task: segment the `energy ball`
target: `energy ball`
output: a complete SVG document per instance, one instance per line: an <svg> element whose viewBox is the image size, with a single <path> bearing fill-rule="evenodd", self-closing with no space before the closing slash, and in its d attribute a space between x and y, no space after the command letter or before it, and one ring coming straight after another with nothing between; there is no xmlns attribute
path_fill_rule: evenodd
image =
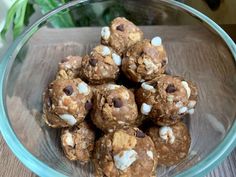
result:
<svg viewBox="0 0 236 177"><path fill-rule="evenodd" d="M119 18L115 18L111 23L110 27L103 27L101 31L101 43L105 45L111 46L117 53L121 55L131 46L137 42L142 40L143 38L143 33L138 27L128 20L126 18L118 17Z"/></svg>
<svg viewBox="0 0 236 177"><path fill-rule="evenodd" d="M96 177L105 177L103 176L112 177L154 177L155 175L156 166L157 162L157 158L154 144L149 136L145 135L142 131L137 128L131 128L124 130L118 130L113 133L106 134L97 141L94 152L94 160L93 160L95 167L95 171Z"/></svg>
<svg viewBox="0 0 236 177"><path fill-rule="evenodd" d="M62 129L61 136L61 143L64 153L68 159L73 161L78 160L81 164L87 163L90 159L92 155L92 152L94 148L95 137L95 133L92 128L88 123L84 122L83 122L78 125L72 128L66 128Z"/></svg>
<svg viewBox="0 0 236 177"><path fill-rule="evenodd" d="M150 81L142 83L141 87L137 90L136 95L136 101L142 114L147 116L151 118L156 124L161 125L170 125L174 124L179 121L185 114L194 114L194 108L196 104L197 100L197 89L195 85L191 82L183 80L181 77L166 75L162 75Z"/></svg>
<svg viewBox="0 0 236 177"><path fill-rule="evenodd" d="M175 165L185 158L187 156L190 146L191 142L191 138L188 129L184 123L180 122L179 122L174 125L170 126L164 126L159 128L157 127L151 127L146 133L150 136L154 143L156 148L158 160L158 165L169 166Z"/></svg>
<svg viewBox="0 0 236 177"><path fill-rule="evenodd" d="M165 72L165 69L168 62L166 52L162 44L161 39L160 37L156 37L151 40L151 41L146 39L135 44L128 49L122 61L122 70L126 77L134 82L142 82L153 79L159 75Z"/></svg>
<svg viewBox="0 0 236 177"><path fill-rule="evenodd" d="M101 84L113 81L118 77L119 71L119 67L121 64L121 57L117 54L110 48L106 46L102 45L99 45L94 48L90 54L83 57L81 71L81 77L85 80L89 82L91 84Z"/></svg>
<svg viewBox="0 0 236 177"><path fill-rule="evenodd" d="M78 78L76 79L68 79L66 80L62 79L58 79L49 84L48 90L45 92L44 96L43 117L45 121L50 127L57 128L75 126L73 125L78 124L83 121L88 112L91 107L87 106L91 104L92 92L89 86L84 82Z"/></svg>
<svg viewBox="0 0 236 177"><path fill-rule="evenodd" d="M100 89L95 91L93 99L93 108L91 113L91 117L93 122L97 127L105 132L111 132L117 129L129 126L135 124L137 120L138 112L137 106L135 102L134 94L128 89L123 86L112 84L107 84L100 87Z"/></svg>
<svg viewBox="0 0 236 177"><path fill-rule="evenodd" d="M58 79L74 79L78 77L79 75L79 71L81 66L82 58L83 57L77 56L69 56L65 58L59 63L58 71L56 77Z"/></svg>

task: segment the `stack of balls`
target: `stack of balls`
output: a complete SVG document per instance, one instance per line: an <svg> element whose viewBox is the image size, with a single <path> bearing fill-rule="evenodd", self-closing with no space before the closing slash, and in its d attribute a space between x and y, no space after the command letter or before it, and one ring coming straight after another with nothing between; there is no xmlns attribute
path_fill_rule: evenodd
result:
<svg viewBox="0 0 236 177"><path fill-rule="evenodd" d="M124 18L118 17L112 21L110 27L103 27L101 31L101 44L97 45L89 54L83 57L77 56L69 56L61 61L56 78L52 83L50 83L43 96L44 100L43 109L43 117L47 125L53 128L62 128L61 135L61 145L67 158L84 164L91 160L93 161L95 168L95 176L100 177L148 177L155 176L157 165L168 166L176 165L187 156L191 142L190 134L186 126L181 120L187 114L193 114L197 98L197 90L195 85L181 77L168 75L164 74L168 61L167 55L160 37L154 37L152 40L144 39L142 31L131 22ZM97 141L97 128L103 132ZM143 126L144 122L149 121L153 122L147 126ZM140 126L145 128L141 130Z"/></svg>

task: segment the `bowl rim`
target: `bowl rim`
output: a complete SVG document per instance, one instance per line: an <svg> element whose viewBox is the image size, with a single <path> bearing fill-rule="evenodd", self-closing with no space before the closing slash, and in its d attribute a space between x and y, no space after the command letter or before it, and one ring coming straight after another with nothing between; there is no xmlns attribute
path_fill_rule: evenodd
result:
<svg viewBox="0 0 236 177"><path fill-rule="evenodd" d="M76 5L81 5L85 3L102 2L108 0L91 0L74 0L55 9L51 11L44 15L33 24L18 37L12 44L6 52L3 58L0 62L0 86L1 84L0 93L0 130L5 141L11 150L18 159L28 168L37 175L42 176L48 177L52 176L65 177L65 175L53 169L47 165L37 158L26 149L20 141L12 128L7 114L5 101L6 95L5 93L6 89L6 83L9 72L12 65L17 54L21 48L24 44L37 29L38 25L53 15L61 11ZM176 175L178 177L203 176L211 170L217 165L233 150L236 145L236 134L234 130L236 130L236 121L234 120L233 124L224 138L217 146L208 156L204 158L195 165L188 169ZM153 0L153 2L166 3L168 6L177 7L181 10L186 12L202 21L212 28L225 42L229 48L236 62L236 46L232 39L228 35L227 33L212 20L202 13L187 5L176 1L162 0Z"/></svg>

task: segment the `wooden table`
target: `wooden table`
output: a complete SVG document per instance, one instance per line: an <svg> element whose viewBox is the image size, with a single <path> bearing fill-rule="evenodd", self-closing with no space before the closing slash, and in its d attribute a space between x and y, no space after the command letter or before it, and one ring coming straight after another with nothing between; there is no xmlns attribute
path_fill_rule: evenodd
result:
<svg viewBox="0 0 236 177"><path fill-rule="evenodd" d="M37 176L25 167L21 163L12 153L7 146L1 135L0 136L0 177L14 177L19 176L24 177ZM236 148L222 163L211 172L206 176L208 177L231 177L236 176ZM41 38L45 38L46 33L38 33L40 34L33 38L38 40L36 41L39 42L46 42L42 40L40 41ZM52 38L54 39L50 42L54 42L59 39L55 38ZM68 35L72 37L70 33ZM53 31L51 31L52 35ZM65 38L66 42L67 38ZM59 33L58 36L60 36ZM49 29L44 29L47 30ZM33 42L35 41L30 41Z"/></svg>

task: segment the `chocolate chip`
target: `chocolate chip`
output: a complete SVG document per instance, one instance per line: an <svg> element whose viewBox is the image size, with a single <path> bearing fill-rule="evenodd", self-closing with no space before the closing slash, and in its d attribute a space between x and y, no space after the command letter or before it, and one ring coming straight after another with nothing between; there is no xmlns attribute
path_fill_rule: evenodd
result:
<svg viewBox="0 0 236 177"><path fill-rule="evenodd" d="M173 84L169 84L166 89L167 94L168 93L172 93L176 91L176 89L174 85Z"/></svg>
<svg viewBox="0 0 236 177"><path fill-rule="evenodd" d="M116 27L116 29L120 31L124 31L124 25L122 24Z"/></svg>
<svg viewBox="0 0 236 177"><path fill-rule="evenodd" d="M166 64L168 62L166 60L162 60L161 64L163 68Z"/></svg>
<svg viewBox="0 0 236 177"><path fill-rule="evenodd" d="M158 85L158 84L159 83L155 82L151 84L153 87L157 89Z"/></svg>
<svg viewBox="0 0 236 177"><path fill-rule="evenodd" d="M49 84L48 89L51 89L53 87L54 83L53 82Z"/></svg>
<svg viewBox="0 0 236 177"><path fill-rule="evenodd" d="M98 61L97 59L92 58L89 60L89 64L94 67L95 67Z"/></svg>
<svg viewBox="0 0 236 177"><path fill-rule="evenodd" d="M63 90L64 93L69 96L72 95L73 91L73 87L69 85L70 86L66 86Z"/></svg>
<svg viewBox="0 0 236 177"><path fill-rule="evenodd" d="M123 104L120 98L113 98L112 101L113 101L114 107L119 108L123 106Z"/></svg>
<svg viewBox="0 0 236 177"><path fill-rule="evenodd" d="M144 55L146 53L143 51L141 51L140 56Z"/></svg>
<svg viewBox="0 0 236 177"><path fill-rule="evenodd" d="M145 132L144 134L141 130L137 130L136 133L136 137L140 138L144 138L145 136Z"/></svg>
<svg viewBox="0 0 236 177"><path fill-rule="evenodd" d="M67 58L65 58L61 60L61 63L64 63L70 60Z"/></svg>
<svg viewBox="0 0 236 177"><path fill-rule="evenodd" d="M88 110L92 109L93 105L90 101L87 101L85 104L85 109Z"/></svg>

